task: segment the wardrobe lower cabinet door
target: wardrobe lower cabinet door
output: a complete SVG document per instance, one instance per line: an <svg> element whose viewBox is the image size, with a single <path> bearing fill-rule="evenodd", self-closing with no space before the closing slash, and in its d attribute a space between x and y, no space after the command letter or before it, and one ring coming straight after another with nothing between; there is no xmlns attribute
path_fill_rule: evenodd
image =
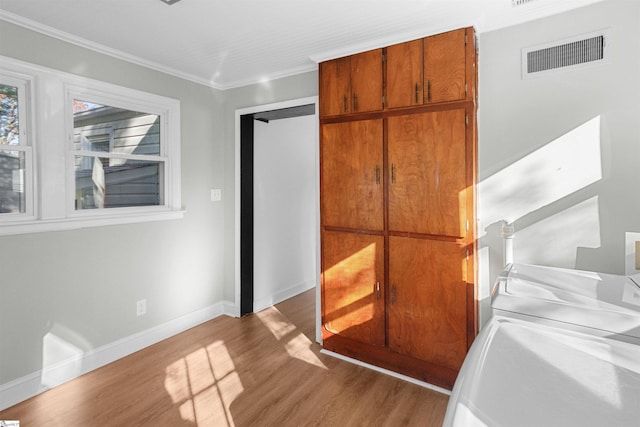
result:
<svg viewBox="0 0 640 427"><path fill-rule="evenodd" d="M385 346L384 287L384 238L380 236L343 232L323 231L322 237L322 314L325 336L335 334L367 344Z"/></svg>
<svg viewBox="0 0 640 427"><path fill-rule="evenodd" d="M389 317L389 346L391 350L435 364L456 370L460 368L467 351L466 316L466 255L463 247L455 243L442 241L391 236L389 243L389 301L388 305Z"/></svg>

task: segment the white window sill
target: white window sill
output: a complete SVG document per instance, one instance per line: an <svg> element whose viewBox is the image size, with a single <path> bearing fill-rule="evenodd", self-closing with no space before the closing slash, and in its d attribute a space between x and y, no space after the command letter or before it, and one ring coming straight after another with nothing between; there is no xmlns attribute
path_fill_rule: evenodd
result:
<svg viewBox="0 0 640 427"><path fill-rule="evenodd" d="M186 211L182 210L170 210L154 211L150 211L131 213L112 215L90 216L57 219L37 220L28 220L17 222L4 223L0 222L0 236L70 230L93 227L167 220L181 219Z"/></svg>

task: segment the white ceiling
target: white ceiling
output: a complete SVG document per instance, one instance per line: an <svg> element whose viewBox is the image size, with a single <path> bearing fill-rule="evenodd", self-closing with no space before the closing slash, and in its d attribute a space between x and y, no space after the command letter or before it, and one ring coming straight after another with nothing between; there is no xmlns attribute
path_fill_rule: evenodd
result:
<svg viewBox="0 0 640 427"><path fill-rule="evenodd" d="M182 0L171 6L157 0L0 0L0 19L18 24L70 42L220 89L235 87L316 69L319 61L421 37L461 27L472 26L480 33L559 13L599 1L594 0L517 0L523 5L513 6L511 0Z"/></svg>

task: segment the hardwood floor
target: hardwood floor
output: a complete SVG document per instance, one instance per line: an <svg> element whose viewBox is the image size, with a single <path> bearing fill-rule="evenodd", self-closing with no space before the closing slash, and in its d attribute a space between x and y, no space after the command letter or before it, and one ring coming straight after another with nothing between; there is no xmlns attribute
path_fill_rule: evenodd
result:
<svg viewBox="0 0 640 427"><path fill-rule="evenodd" d="M449 396L319 353L320 347L314 340L315 291L311 290L261 312L239 319L222 316L101 368L19 404L0 412L0 420L21 420L21 427L58 426L389 426L441 426Z"/></svg>

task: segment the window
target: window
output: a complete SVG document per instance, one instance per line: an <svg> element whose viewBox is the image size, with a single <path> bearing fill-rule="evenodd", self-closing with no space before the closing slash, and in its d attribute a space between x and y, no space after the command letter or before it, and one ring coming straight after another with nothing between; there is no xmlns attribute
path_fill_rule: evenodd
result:
<svg viewBox="0 0 640 427"><path fill-rule="evenodd" d="M3 57L0 73L0 235L176 218L182 217L180 194L180 103L176 100L59 72ZM27 126L30 117L27 106L40 105L37 116L32 114L32 129ZM18 72L26 78L16 78ZM33 102L27 97L32 92Z"/></svg>
<svg viewBox="0 0 640 427"><path fill-rule="evenodd" d="M75 183L74 188L75 199L74 210L115 208L120 207L155 206L164 204L162 187L166 158L161 156L161 134L160 115L110 106L73 98L72 102L74 143L73 158Z"/></svg>
<svg viewBox="0 0 640 427"><path fill-rule="evenodd" d="M29 123L27 89L30 83L28 79L20 78L16 74L0 73L0 218L5 221L25 218L32 214L33 209L32 170L32 150L29 144L27 131Z"/></svg>

